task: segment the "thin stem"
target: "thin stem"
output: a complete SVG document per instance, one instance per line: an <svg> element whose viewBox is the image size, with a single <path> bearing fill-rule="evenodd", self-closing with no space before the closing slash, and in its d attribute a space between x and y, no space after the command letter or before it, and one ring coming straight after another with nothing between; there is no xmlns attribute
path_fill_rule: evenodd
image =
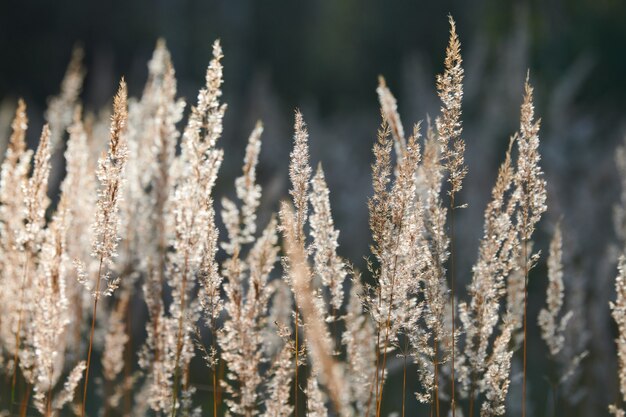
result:
<svg viewBox="0 0 626 417"><path fill-rule="evenodd" d="M190 376L189 363L186 363L183 372L183 391L188 392L190 383ZM190 409L183 409L183 415L190 415L189 410ZM181 406L183 405L181 402Z"/></svg>
<svg viewBox="0 0 626 417"><path fill-rule="evenodd" d="M472 377L472 381L470 390L469 403L469 417L473 417L474 413L475 390L475 384L474 377Z"/></svg>
<svg viewBox="0 0 626 417"><path fill-rule="evenodd" d="M53 389L52 381L53 373L54 369L52 365L49 370L49 385L47 394L46 407L46 417L51 417L52 415L52 387Z"/></svg>
<svg viewBox="0 0 626 417"><path fill-rule="evenodd" d="M213 351L212 353L216 355L216 362L212 364L212 371L213 393L213 417L217 417L218 393L218 367L219 359L217 355L217 333L215 330L215 322L213 309L214 307L214 303L211 303L211 322L210 329L211 327L212 345Z"/></svg>
<svg viewBox="0 0 626 417"><path fill-rule="evenodd" d="M436 417L440 417L439 390L439 385L438 387L439 382L438 359L439 352L438 351L438 341L436 337L434 339L434 355L433 359L434 371L434 390L435 394L434 397Z"/></svg>
<svg viewBox="0 0 626 417"><path fill-rule="evenodd" d="M295 417L298 417L298 369L299 365L298 361L299 357L298 336L299 332L298 331L298 306L296 301L295 310L295 367L294 390L294 403Z"/></svg>
<svg viewBox="0 0 626 417"><path fill-rule="evenodd" d="M87 362L85 372L85 378L83 396L83 400L81 410L81 417L85 417L87 395L89 376L90 367L93 343L94 333L96 320L97 308L98 301L100 296L99 292L100 290L101 276L103 264L103 257L101 256L100 258L98 274L96 284L95 295L93 307L92 320L90 331L90 337L89 342Z"/></svg>
<svg viewBox="0 0 626 417"><path fill-rule="evenodd" d="M30 396L32 389L32 385L28 383L27 387L25 397L22 402L20 412L20 417L26 417L28 406Z"/></svg>
<svg viewBox="0 0 626 417"><path fill-rule="evenodd" d="M225 378L225 366L224 361L223 361L219 363L218 382ZM217 400L218 408L220 408L222 400L222 391L221 391L219 383L218 383L217 390Z"/></svg>
<svg viewBox="0 0 626 417"><path fill-rule="evenodd" d="M524 305L523 328L523 376L522 399L522 417L526 417L526 394L527 372L527 315L528 293L528 280L527 239L524 239L523 246L524 274L525 274L524 289Z"/></svg>
<svg viewBox="0 0 626 417"><path fill-rule="evenodd" d="M450 260L451 282L451 310L452 332L451 363L451 399L452 417L455 417L456 406L455 401L455 347L456 343L455 338L456 325L455 316L455 249L454 228L455 224L454 220L455 200L454 193L451 193L450 198Z"/></svg>
<svg viewBox="0 0 626 417"><path fill-rule="evenodd" d="M213 390L213 417L217 416L217 374L218 371L216 366L214 366L212 370Z"/></svg>
<svg viewBox="0 0 626 417"><path fill-rule="evenodd" d="M48 389L48 393L46 403L46 417L51 417L52 415L52 387L51 385Z"/></svg>

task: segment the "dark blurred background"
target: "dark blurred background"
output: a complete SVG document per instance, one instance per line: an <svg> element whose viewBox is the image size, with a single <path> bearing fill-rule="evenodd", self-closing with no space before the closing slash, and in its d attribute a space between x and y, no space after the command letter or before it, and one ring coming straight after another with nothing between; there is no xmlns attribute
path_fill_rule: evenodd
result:
<svg viewBox="0 0 626 417"><path fill-rule="evenodd" d="M277 200L286 194L293 110L300 107L310 128L312 163L323 162L328 177L336 223L341 230L341 253L361 267L368 252L367 199L371 192L369 166L379 115L375 90L378 74L384 75L397 98L406 129L429 114L436 117L439 105L434 88L435 75L441 71L448 34L448 13L456 19L466 68L464 122L469 172L462 198L470 207L461 211L457 236L460 281L468 282L482 227L482 213L510 135L517 129L523 82L528 69L536 89L537 113L543 118L541 151L549 186L549 211L538 232L536 247L544 252L556 221L563 219L567 296L577 315L569 329L571 346L591 351L578 378L561 401L559 416L606 415L607 405L618 400L614 342L615 328L609 314L608 301L614 298L613 284L618 243L612 225L612 207L618 200L619 186L613 152L624 136L626 121L626 3L622 0L577 0L515 1L489 0L432 2L356 0L330 1L223 1L179 0L133 1L0 1L0 151L3 147L17 97L24 97L29 107L31 146L36 142L48 96L56 95L74 44L84 46L87 74L82 101L92 111L108 105L121 75L127 78L131 95L140 95L147 75L147 64L158 37L164 37L171 51L179 83L179 93L193 105L211 55L211 42L220 37L225 54L224 100L229 104L221 146L227 151L217 191L218 196L232 193L232 180L239 172L247 136L257 118L266 124L259 176L265 191L263 205L265 216L277 208ZM550 415L549 386L543 377L550 365L537 328L532 328L530 349L532 416ZM535 316L544 303L545 266L540 264L532 278L530 314ZM519 380L513 380L510 415L517 415Z"/></svg>

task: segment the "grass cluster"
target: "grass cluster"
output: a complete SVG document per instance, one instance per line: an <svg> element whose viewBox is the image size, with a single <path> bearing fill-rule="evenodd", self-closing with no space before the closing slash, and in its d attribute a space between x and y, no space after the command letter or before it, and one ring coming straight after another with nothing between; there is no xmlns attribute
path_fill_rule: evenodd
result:
<svg viewBox="0 0 626 417"><path fill-rule="evenodd" d="M75 53L59 93L50 103L37 151L27 149L25 137L28 124L25 102L18 104L0 175L0 370L5 376L0 395L0 415L195 416L379 416L389 407L405 417L421 402L427 416L505 416L514 357L521 358L521 393L517 394L522 417L526 416L528 322L538 321L547 351L559 370L552 382L555 415L559 413L559 387L566 385L587 352L569 350L565 331L574 313L565 311L561 231L557 226L549 251L546 302L538 317L528 315L528 279L541 254L533 248L533 233L546 207L546 184L540 162L540 124L534 113L533 89L527 76L521 100L519 131L512 134L484 215L484 230L468 288L458 291L455 262L458 253L477 249L455 246L455 213L465 206L459 195L467 172L462 122L463 70L459 38L452 18L442 74L435 79L441 105L438 117L405 130L394 96L381 76L377 90L382 117L373 150L372 194L368 202L371 243L367 271L359 272L337 253L339 232L333 219L323 165L311 166L305 116L296 110L289 173L290 197L275 204L276 214L263 225L257 215L263 193L256 174L263 134L262 122L253 127L232 198L217 198L214 189L224 155L219 145L226 105L221 102L223 75L221 46L216 41L203 88L183 124L186 103L177 96L175 72L165 42L159 42L149 65L149 77L141 97L129 100L123 79L114 98L111 120L83 115L79 100L84 75L80 52ZM623 259L617 283L618 297L611 307L620 331L618 343L622 392L626 394L626 280ZM49 196L50 155L63 149L66 171L58 196ZM391 372L402 377L402 402L390 405L387 383ZM625 414L617 405L609 408L617 417ZM415 381L417 392L407 392L408 381ZM145 328L140 339L132 328Z"/></svg>

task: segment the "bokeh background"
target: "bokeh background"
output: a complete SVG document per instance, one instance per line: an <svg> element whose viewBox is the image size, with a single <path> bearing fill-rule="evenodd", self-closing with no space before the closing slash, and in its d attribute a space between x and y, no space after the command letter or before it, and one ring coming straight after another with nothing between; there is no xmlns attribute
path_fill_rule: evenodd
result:
<svg viewBox="0 0 626 417"><path fill-rule="evenodd" d="M264 190L262 208L266 219L288 188L287 171L294 108L301 108L310 129L312 163L323 162L331 190L331 202L340 232L340 252L363 269L369 242L366 201L371 192L370 177L371 150L380 118L375 90L378 75L384 75L397 98L405 127L439 112L434 86L435 75L441 71L448 34L448 13L456 19L465 63L464 134L469 172L461 198L469 207L460 211L457 236L460 281L469 281L482 226L482 213L510 135L517 129L523 82L527 69L536 88L537 113L542 116L541 150L549 188L549 210L538 232L536 247L547 254L547 242L557 221L561 220L564 231L566 298L576 315L569 327L569 346L572 351L590 350L577 376L565 390L556 416L606 416L608 404L617 401L618 393L614 340L616 333L607 304L612 298L617 255L623 247L613 230L612 211L619 198L619 181L614 161L615 150L626 132L626 2L619 0L584 0L512 1L492 0L419 2L406 0L276 1L153 0L137 1L8 0L0 2L0 151L4 146L17 97L24 97L29 107L31 146L36 143L48 97L57 93L74 44L83 45L87 72L83 95L85 108L94 112L109 104L120 77L125 75L132 95L140 95L147 75L146 65L157 39L163 36L172 53L181 95L193 104L211 54L211 42L220 37L225 53L224 99L229 104L221 146L227 151L216 195L232 194L232 180L239 172L247 135L258 118L266 124L259 174ZM529 348L531 416L552 415L548 378L553 370L533 319ZM531 319L543 305L546 278L543 260L530 279ZM517 415L520 379L515 376L509 395L511 404L507 415ZM391 388L387 402L399 404L399 391ZM514 376L519 374L519 364L514 364ZM397 383L393 372L389 384Z"/></svg>

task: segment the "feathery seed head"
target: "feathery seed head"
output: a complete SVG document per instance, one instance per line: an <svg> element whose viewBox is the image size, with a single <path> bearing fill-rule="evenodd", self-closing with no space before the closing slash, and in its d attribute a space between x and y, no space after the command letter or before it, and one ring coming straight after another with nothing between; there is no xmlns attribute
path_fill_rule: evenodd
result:
<svg viewBox="0 0 626 417"><path fill-rule="evenodd" d="M379 84L376 90L378 95L381 112L384 118L389 126L395 142L395 149L397 156L401 159L404 153L406 146L405 132L397 109L397 101L387 86L384 77L379 76Z"/></svg>
<svg viewBox="0 0 626 417"><path fill-rule="evenodd" d="M294 236L298 244L303 244L305 239L304 232L304 226L307 220L308 206L308 197L309 183L312 169L309 164L309 155L308 134L303 117L299 110L296 110L295 116L294 135L294 147L290 155L290 160L289 175L292 187L289 192L292 197L295 209Z"/></svg>
<svg viewBox="0 0 626 417"><path fill-rule="evenodd" d="M462 132L461 115L461 104L463 96L463 84L464 73L460 51L460 42L457 34L454 20L449 15L450 29L450 37L444 62L444 73L437 76L437 91L442 103L441 116L436 119L437 132L442 149L441 157L442 162L448 173L448 181L451 187L449 192L452 196L461 190L463 180L467 173L467 168L464 164L465 141L460 137Z"/></svg>
<svg viewBox="0 0 626 417"><path fill-rule="evenodd" d="M542 309L539 314L538 321L540 327L542 331L542 337L549 347L550 353L554 358L562 349L565 339L564 334L565 328L572 315L571 311L566 313L559 320L559 316L563 305L564 293L562 256L562 238L560 225L557 225L550 246L548 261L548 286L546 291L547 307Z"/></svg>

